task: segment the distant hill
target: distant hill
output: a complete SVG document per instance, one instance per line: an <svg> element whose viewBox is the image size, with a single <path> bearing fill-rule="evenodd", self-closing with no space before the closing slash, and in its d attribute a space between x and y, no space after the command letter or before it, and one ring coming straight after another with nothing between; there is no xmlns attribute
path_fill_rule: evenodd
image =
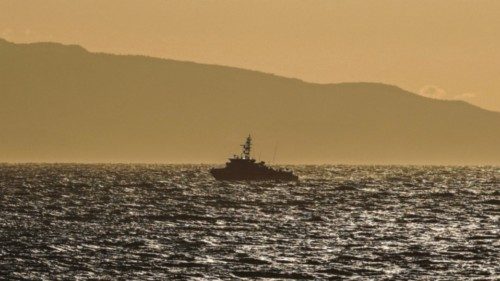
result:
<svg viewBox="0 0 500 281"><path fill-rule="evenodd" d="M464 102L429 99L390 85L368 83L315 84L259 72L228 67L137 56L127 56L91 53L78 46L66 46L52 43L14 44L0 39L0 161L125 162L199 162L221 163L229 156L239 151L239 145L250 131L255 139L255 156L270 161L277 145L276 161L282 163L317 163L500 164L500 113L487 111Z"/></svg>

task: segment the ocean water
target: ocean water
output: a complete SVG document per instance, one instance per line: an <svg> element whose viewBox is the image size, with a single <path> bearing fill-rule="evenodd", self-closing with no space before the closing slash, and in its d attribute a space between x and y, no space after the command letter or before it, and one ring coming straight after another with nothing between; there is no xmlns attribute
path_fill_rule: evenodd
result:
<svg viewBox="0 0 500 281"><path fill-rule="evenodd" d="M137 280L224 280L264 278L287 279L406 280L497 280L500 276L500 241L499 237L500 167L323 166L290 166L302 179L297 183L229 183L213 181L206 166L136 165L62 165L0 165L0 279L58 280L68 279Z"/></svg>

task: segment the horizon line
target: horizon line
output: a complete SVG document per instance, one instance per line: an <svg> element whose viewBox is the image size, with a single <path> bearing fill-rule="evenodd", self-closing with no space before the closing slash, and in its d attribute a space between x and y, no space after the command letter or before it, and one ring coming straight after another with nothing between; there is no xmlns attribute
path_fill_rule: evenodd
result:
<svg viewBox="0 0 500 281"><path fill-rule="evenodd" d="M170 166L196 165L199 166L216 166L225 164L223 163L218 163L200 162L196 163L190 162L116 162L101 162L97 161L81 162L64 161L58 162L42 161L38 162L34 161L0 161L0 165L147 165ZM496 167L500 168L500 164L461 164L443 163L439 164L435 163L434 164L426 163L372 163L322 163L276 163L272 164L265 162L270 166L403 166L426 167Z"/></svg>

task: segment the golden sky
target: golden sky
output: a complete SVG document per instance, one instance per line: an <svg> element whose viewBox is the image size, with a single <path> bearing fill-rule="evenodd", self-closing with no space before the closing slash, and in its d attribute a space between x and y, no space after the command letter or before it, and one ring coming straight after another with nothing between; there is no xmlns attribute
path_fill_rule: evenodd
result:
<svg viewBox="0 0 500 281"><path fill-rule="evenodd" d="M382 82L396 85L424 95L445 99L462 99L484 108L500 111L500 1L496 0L364 0L268 0L217 1L213 0L0 0L0 37L15 42L50 41L81 45L92 51L126 54L143 54L158 57L234 66L278 74L314 82L329 83L356 81Z"/></svg>

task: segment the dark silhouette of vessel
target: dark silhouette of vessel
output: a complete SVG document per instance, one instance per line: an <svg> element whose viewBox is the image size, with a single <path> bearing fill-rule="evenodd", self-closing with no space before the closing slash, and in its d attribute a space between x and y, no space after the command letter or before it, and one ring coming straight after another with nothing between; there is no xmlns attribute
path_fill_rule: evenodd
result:
<svg viewBox="0 0 500 281"><path fill-rule="evenodd" d="M226 167L222 168L213 168L209 171L217 180L234 181L298 181L298 176L294 175L293 172L280 169L274 169L265 165L265 161L258 162L250 156L252 141L250 134L246 140L245 144L242 145L243 149L241 156L234 155L234 158L229 158L229 162L226 163Z"/></svg>

